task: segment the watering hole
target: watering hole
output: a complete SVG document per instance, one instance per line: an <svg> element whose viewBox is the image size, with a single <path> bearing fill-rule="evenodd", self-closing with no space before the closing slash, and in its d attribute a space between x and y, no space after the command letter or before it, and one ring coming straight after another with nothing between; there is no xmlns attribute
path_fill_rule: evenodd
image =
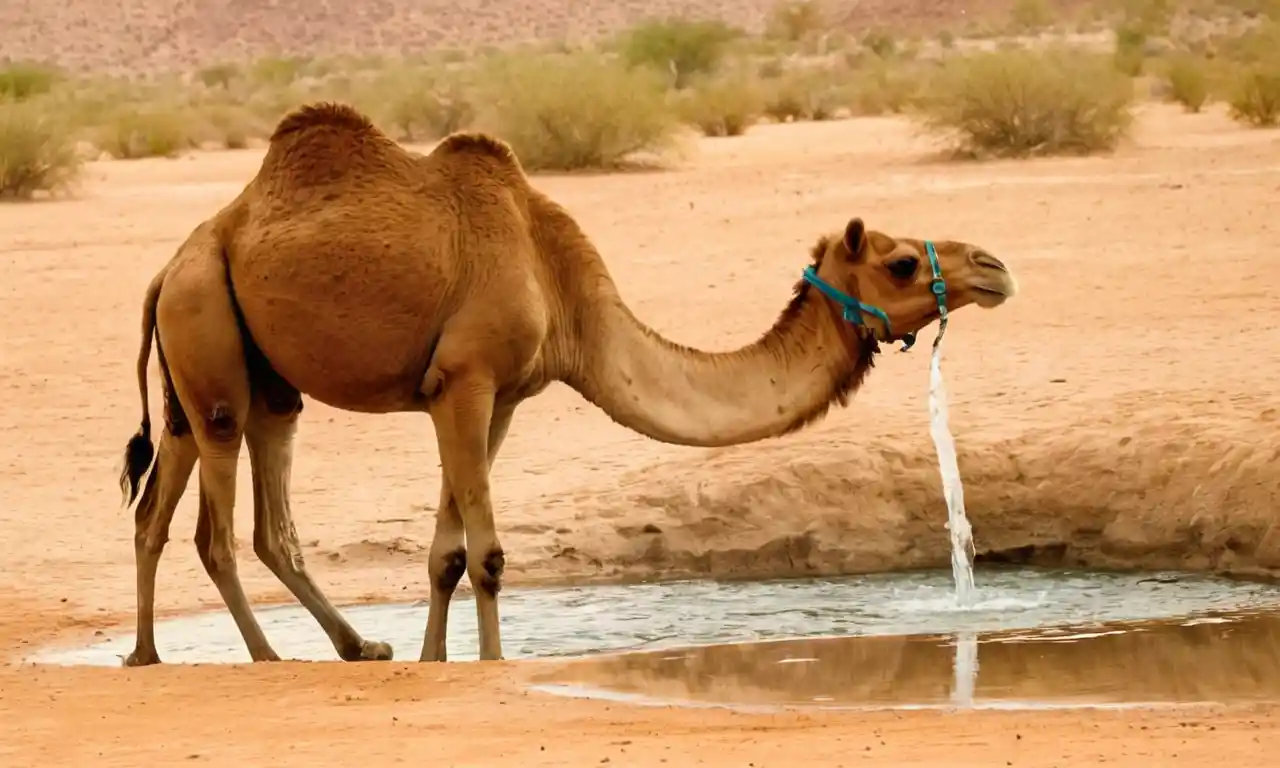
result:
<svg viewBox="0 0 1280 768"><path fill-rule="evenodd" d="M924 635L1089 626L1108 622L1190 616L1212 611L1280 609L1280 587L1178 573L1126 574L1020 568L979 568L973 607L958 609L950 573L944 570L830 578L747 582L696 581L573 588L532 588L504 591L500 604L506 658L544 658L798 638ZM249 662L249 658L233 621L224 609L156 622L160 658L167 663ZM399 660L417 659L421 646L428 605L423 603L353 605L342 609L351 624L367 638L391 642ZM337 655L312 617L298 604L256 608L263 630L284 658L333 661ZM118 666L134 645L133 633L106 631L82 645L46 648L26 658L29 662ZM478 650L473 600L458 595L451 607L448 646L450 660L474 660ZM922 659L947 656L935 640L920 639L909 646Z"/></svg>

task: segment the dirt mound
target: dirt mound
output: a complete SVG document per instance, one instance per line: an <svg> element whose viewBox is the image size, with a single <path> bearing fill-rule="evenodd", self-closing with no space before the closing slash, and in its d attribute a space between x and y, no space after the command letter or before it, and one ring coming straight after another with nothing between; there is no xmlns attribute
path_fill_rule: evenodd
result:
<svg viewBox="0 0 1280 768"><path fill-rule="evenodd" d="M718 18L755 32L761 29L776 0L657 0L493 0L483 3L459 3L448 0L325 0L321 2L291 0L263 3L252 0L125 0L109 9L89 0L68 0L58 3L11 0L0 4L0 29L4 29L7 58L49 60L77 70L117 71L190 69L225 60L240 60L271 55L394 54L422 53L434 48L462 48L527 41L579 40L617 31L650 16L677 15ZM874 28L935 30L1004 17L1014 0L828 0L829 16L837 27L857 36Z"/></svg>
<svg viewBox="0 0 1280 768"><path fill-rule="evenodd" d="M1016 437L980 442L969 437L958 458L979 561L1057 566L1193 569L1245 576L1280 577L1280 486L1280 414L1265 402L1237 399L1171 420L1142 418L1134 401L1135 418L1080 417L1050 429L1030 429ZM589 505L578 504L577 522L542 561L521 564L532 573L570 570L599 577L675 575L758 578L837 574L948 566L950 554L945 509L934 451L927 438L833 442L828 437L802 444L753 446L748 467L740 450L717 458L652 467L628 477L615 491L600 491Z"/></svg>

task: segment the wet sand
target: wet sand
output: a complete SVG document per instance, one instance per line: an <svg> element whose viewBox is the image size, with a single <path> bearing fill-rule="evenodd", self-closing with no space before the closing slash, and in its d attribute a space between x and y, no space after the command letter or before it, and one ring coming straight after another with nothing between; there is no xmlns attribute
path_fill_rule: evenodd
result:
<svg viewBox="0 0 1280 768"><path fill-rule="evenodd" d="M675 340L718 350L753 340L785 304L813 239L858 214L883 231L979 242L1017 271L1023 294L998 311L964 310L950 326L944 364L975 541L985 559L1095 566L1192 568L1270 578L1280 571L1280 436L1275 384L1280 372L1280 308L1269 290L1279 236L1271 209L1280 186L1280 133L1237 128L1217 109L1198 116L1152 107L1141 116L1135 142L1113 157L965 165L933 164L931 146L894 118L762 128L741 139L703 142L687 169L675 173L537 180L576 215L596 242L636 313ZM1266 704L1154 712L733 714L570 701L522 690L538 664L345 666L338 663L170 667L133 671L5 666L0 672L0 765L136 765L143 761L260 764L280 757L328 766L356 757L371 767L409 759L459 765L645 765L785 765L797 760L890 765L1268 765L1279 739L1277 710ZM492 478L511 584L611 581L682 575L757 577L870 571L946 564L945 514L925 418L926 354L885 354L851 406L803 433L757 445L710 451L659 445L621 429L564 387L554 387L519 411ZM0 345L0 531L7 546L0 593L0 636L16 659L53 637L91 639L94 631L133 620L132 514L120 510L115 471L137 419L133 372L142 288L193 226L232 197L257 168L253 151L92 166L80 200L0 208L0 273L5 329ZM426 598L426 554L440 478L430 426L422 416L355 416L307 403L294 462L294 509L311 571L336 602ZM160 576L158 608L167 615L221 606L189 543L194 529L194 493L180 506ZM261 606L289 598L247 547L248 506L241 504L240 571L252 599ZM242 463L240 499L249 498L247 456ZM419 647L397 647L398 658L416 658Z"/></svg>

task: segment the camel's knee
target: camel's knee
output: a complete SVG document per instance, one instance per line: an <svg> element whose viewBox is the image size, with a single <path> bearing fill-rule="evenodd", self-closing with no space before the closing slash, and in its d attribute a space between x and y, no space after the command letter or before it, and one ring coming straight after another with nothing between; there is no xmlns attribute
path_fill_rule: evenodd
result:
<svg viewBox="0 0 1280 768"><path fill-rule="evenodd" d="M458 548L431 559L428 566L429 576L432 583L437 589L446 594L452 594L455 590L463 575L467 570L467 552L464 546Z"/></svg>
<svg viewBox="0 0 1280 768"><path fill-rule="evenodd" d="M194 540L198 555L207 573L212 577L234 572L236 568L236 561L233 542L228 535L215 535L208 514L203 511L197 525Z"/></svg>
<svg viewBox="0 0 1280 768"><path fill-rule="evenodd" d="M283 538L264 525L255 526L253 548L259 560L275 573L291 572L297 574L305 573L305 562L300 549L292 542Z"/></svg>
<svg viewBox="0 0 1280 768"><path fill-rule="evenodd" d="M505 567L505 555L500 545L496 543L487 549L470 551L467 561L467 570L472 586L477 592L492 595L497 595L501 589L501 582Z"/></svg>
<svg viewBox="0 0 1280 768"><path fill-rule="evenodd" d="M208 438L215 443L238 443L243 436L245 427L244 418L236 413L228 403L220 402L215 404L210 408L205 416L205 431Z"/></svg>
<svg viewBox="0 0 1280 768"><path fill-rule="evenodd" d="M138 526L134 539L136 552L152 555L160 555L169 540L167 528L163 530L154 530L149 526L143 524Z"/></svg>

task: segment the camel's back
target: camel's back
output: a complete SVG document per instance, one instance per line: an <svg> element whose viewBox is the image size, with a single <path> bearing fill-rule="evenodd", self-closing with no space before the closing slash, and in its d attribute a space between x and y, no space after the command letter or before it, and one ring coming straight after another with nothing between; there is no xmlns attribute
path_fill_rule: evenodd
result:
<svg viewBox="0 0 1280 768"><path fill-rule="evenodd" d="M500 159L500 142L486 149L482 138L450 138L427 157L406 151L348 106L323 104L303 108L283 119L275 132L261 168L229 216L225 239L232 280L249 330L278 371L301 390L335 406L373 410L399 408L410 397L428 363L432 342L481 280L510 280L528 235L517 200L499 179L465 175L472 166Z"/></svg>

